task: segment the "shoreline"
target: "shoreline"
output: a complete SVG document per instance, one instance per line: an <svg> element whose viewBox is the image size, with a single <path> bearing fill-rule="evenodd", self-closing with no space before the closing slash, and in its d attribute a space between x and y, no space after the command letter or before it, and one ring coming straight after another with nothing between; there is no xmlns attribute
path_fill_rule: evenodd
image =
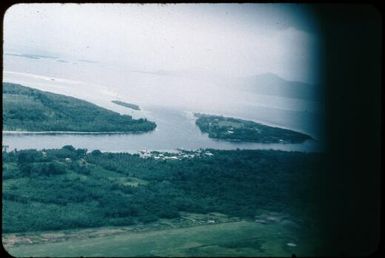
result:
<svg viewBox="0 0 385 258"><path fill-rule="evenodd" d="M113 132L115 131L107 132L93 132L73 131L2 131L3 136L4 135L57 135L55 134L62 135L103 135L120 134L124 134L122 135L129 134L127 135L134 134L141 134L151 132L153 131L146 131L126 132Z"/></svg>
<svg viewBox="0 0 385 258"><path fill-rule="evenodd" d="M312 133L299 128L288 127L283 125L279 123L276 123L263 120L254 119L246 116L242 116L236 115L229 113L221 113L219 114L195 112L190 110L186 111L183 112L189 113L189 115L193 117L194 121L194 122L198 119L198 115L197 117L196 114L200 114L212 116L220 116L227 117L244 120L253 122L259 124L276 128L294 131L300 133L309 135L312 139L313 140L318 141L319 139Z"/></svg>

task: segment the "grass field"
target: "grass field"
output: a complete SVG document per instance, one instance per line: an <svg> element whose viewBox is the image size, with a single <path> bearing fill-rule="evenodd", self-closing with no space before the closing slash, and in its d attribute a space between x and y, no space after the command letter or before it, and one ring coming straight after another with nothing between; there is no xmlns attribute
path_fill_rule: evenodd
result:
<svg viewBox="0 0 385 258"><path fill-rule="evenodd" d="M171 226L166 228L159 227L159 223L145 226L109 227L90 229L61 231L41 232L18 234L3 234L3 241L6 245L6 249L12 256L48 256L53 257L76 256L112 256L116 257L123 256L270 256L313 255L314 242L309 242L310 238L304 238L299 236L289 227L284 223L272 220L266 223L260 223L245 220L233 221L227 220L227 222L191 226L171 224ZM8 244L18 237L19 243L15 245ZM199 216L189 215L190 219L194 218L199 220Z"/></svg>

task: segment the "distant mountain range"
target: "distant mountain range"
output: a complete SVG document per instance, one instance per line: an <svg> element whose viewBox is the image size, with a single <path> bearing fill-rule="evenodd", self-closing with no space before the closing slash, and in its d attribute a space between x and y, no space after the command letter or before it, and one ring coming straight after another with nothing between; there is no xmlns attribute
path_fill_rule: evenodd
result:
<svg viewBox="0 0 385 258"><path fill-rule="evenodd" d="M178 71L163 71L147 72L152 74L159 75L174 76L210 82L217 84L218 86L222 86L226 88L238 89L244 91L249 91L255 94L276 96L288 98L293 98L311 100L320 100L319 90L319 86L303 82L286 80L273 73L267 73L244 77L238 77L232 78L217 74L215 74L205 71L188 71L180 70Z"/></svg>
<svg viewBox="0 0 385 258"><path fill-rule="evenodd" d="M253 76L239 78L238 80L233 81L238 85L239 89L252 92L257 94L266 95L277 96L281 97L302 99L311 100L319 100L320 97L319 92L319 86L297 81L289 81L282 78L272 73L266 73Z"/></svg>

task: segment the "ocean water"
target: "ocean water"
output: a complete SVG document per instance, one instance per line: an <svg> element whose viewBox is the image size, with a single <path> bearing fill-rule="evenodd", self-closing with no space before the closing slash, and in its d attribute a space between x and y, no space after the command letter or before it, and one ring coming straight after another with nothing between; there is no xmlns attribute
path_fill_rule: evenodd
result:
<svg viewBox="0 0 385 258"><path fill-rule="evenodd" d="M227 86L219 80L196 76L186 76L179 74L130 70L115 64L105 64L75 60L67 60L51 58L43 58L35 59L22 56L4 55L3 81L17 83L38 89L80 98L123 114L128 114L136 118L144 117L156 122L158 126L154 132L138 135L131 134L123 135L41 135L24 135L3 133L3 144L9 145L11 149L42 148L59 148L67 144L82 148L119 152L123 151L132 152L144 149L155 150L174 150L178 148L189 149L207 148L228 149L274 149L304 151L320 151L322 147L322 111L319 103L312 101L254 94L238 90L236 83L231 87ZM309 141L302 144L277 144L231 143L210 139L195 126L194 112L231 116L255 121L270 125L286 128L306 133L312 136L317 141ZM139 112L111 103L115 99L137 104L142 108Z"/></svg>

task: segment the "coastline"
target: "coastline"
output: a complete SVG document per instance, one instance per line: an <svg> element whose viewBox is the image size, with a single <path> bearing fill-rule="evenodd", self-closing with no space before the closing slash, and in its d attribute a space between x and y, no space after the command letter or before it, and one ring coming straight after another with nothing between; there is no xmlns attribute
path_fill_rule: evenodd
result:
<svg viewBox="0 0 385 258"><path fill-rule="evenodd" d="M125 132L91 132L71 131L2 131L3 136L4 135L57 135L55 134L62 135L102 135L121 134L137 134L148 133L148 131Z"/></svg>

